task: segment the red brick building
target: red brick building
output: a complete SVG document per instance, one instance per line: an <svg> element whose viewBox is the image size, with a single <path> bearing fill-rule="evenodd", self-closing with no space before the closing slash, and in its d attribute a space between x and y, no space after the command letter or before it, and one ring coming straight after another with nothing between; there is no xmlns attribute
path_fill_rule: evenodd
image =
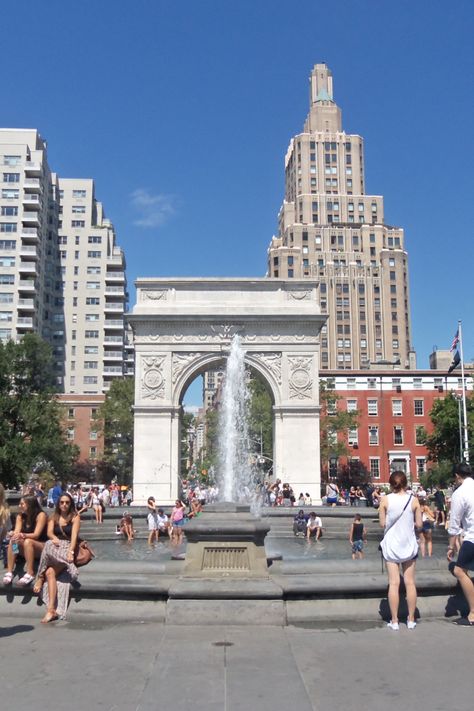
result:
<svg viewBox="0 0 474 711"><path fill-rule="evenodd" d="M89 461L93 463L102 458L104 447L103 437L101 433L101 424L97 419L99 410L105 399L105 395L101 394L94 395L62 394L57 397L64 409L64 425L68 441L78 446L80 450L79 462Z"/></svg>
<svg viewBox="0 0 474 711"><path fill-rule="evenodd" d="M421 429L431 432L432 426L429 415L435 401L453 392L457 395L461 395L462 381L460 372L447 375L435 370L419 371L365 370L348 372L332 371L324 374L324 379L340 398L335 406L339 409L359 412L358 427L347 432L347 442L351 455L340 462L328 462L330 473L335 472L337 466L358 462L369 471L373 482L387 483L392 470L403 469L414 483L427 468L427 450L420 440ZM470 393L473 388L472 373L465 373L466 389Z"/></svg>

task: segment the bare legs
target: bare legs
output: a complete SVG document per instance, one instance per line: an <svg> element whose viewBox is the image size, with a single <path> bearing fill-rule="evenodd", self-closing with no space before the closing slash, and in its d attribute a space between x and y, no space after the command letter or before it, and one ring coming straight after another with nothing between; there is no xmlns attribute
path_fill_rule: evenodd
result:
<svg viewBox="0 0 474 711"><path fill-rule="evenodd" d="M394 623L398 622L399 593L400 577L399 564L386 561L389 583L388 599L391 615L391 622ZM415 584L415 559L402 564L402 570L406 591L408 610L408 621L415 622L415 617L417 594Z"/></svg>
<svg viewBox="0 0 474 711"><path fill-rule="evenodd" d="M474 622L474 586L473 582L465 569L461 568L455 565L453 572L455 576L458 580L460 584L470 609L468 616L469 622Z"/></svg>
<svg viewBox="0 0 474 711"><path fill-rule="evenodd" d="M34 560L40 558L44 543L31 539L25 539L18 542L20 551L25 559L25 569L28 574L34 575ZM14 553L12 549L12 542L10 542L7 551L7 571L13 573L18 553Z"/></svg>
<svg viewBox="0 0 474 711"><path fill-rule="evenodd" d="M47 611L41 622L44 623L48 623L59 618L56 609L57 585L57 576L66 566L58 564L57 565L48 567L45 572L48 589L48 594L49 602Z"/></svg>

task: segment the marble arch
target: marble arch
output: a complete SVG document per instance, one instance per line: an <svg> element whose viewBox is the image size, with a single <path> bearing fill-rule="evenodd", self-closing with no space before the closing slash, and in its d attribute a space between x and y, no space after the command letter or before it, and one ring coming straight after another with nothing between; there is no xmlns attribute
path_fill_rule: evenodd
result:
<svg viewBox="0 0 474 711"><path fill-rule="evenodd" d="M317 282L311 280L187 278L175 279L158 278L137 280L137 302L128 318L134 334L135 355L134 460L134 501L140 505L152 494L159 503L171 503L178 496L179 452L179 420L181 399L188 385L201 372L225 360L234 334L238 333L246 353L246 363L263 377L272 392L274 419L274 476L290 483L297 492L309 492L315 502L320 499L319 432L319 333L326 319L320 312L316 298Z"/></svg>

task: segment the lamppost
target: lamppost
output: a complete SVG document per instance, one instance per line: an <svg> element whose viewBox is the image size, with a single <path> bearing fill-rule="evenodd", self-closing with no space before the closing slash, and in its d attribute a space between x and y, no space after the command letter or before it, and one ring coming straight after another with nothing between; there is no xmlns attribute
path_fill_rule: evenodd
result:
<svg viewBox="0 0 474 711"><path fill-rule="evenodd" d="M458 407L458 419L459 437L459 441L460 461L464 460L463 459L463 430L461 409L463 400L462 395L459 395L452 390L453 398L457 401Z"/></svg>

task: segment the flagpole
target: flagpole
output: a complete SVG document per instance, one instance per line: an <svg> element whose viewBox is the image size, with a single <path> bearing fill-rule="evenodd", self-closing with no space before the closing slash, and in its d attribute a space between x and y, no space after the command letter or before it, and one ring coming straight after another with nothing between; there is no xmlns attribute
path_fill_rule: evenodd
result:
<svg viewBox="0 0 474 711"><path fill-rule="evenodd" d="M464 458L467 463L469 463L469 456L468 433L467 411L466 402L466 393L464 373L463 343L462 338L462 323L460 319L458 322L458 327L460 351L461 364L462 386L463 417L464 421L464 426L463 430L464 438Z"/></svg>

